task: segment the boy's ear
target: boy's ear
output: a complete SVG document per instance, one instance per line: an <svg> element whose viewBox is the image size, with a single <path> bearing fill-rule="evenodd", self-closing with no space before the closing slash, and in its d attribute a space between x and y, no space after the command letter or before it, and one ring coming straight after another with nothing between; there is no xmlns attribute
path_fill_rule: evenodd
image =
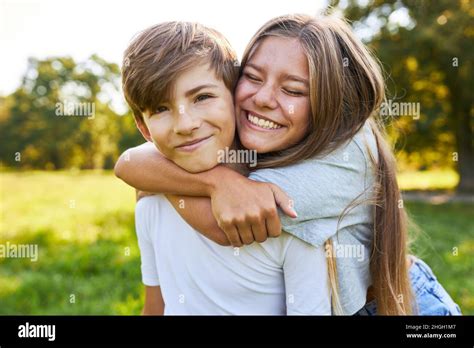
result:
<svg viewBox="0 0 474 348"><path fill-rule="evenodd" d="M152 139L150 132L148 128L143 119L143 115L141 119L137 119L139 118L135 117L135 122L137 127L144 138L148 141L153 142Z"/></svg>

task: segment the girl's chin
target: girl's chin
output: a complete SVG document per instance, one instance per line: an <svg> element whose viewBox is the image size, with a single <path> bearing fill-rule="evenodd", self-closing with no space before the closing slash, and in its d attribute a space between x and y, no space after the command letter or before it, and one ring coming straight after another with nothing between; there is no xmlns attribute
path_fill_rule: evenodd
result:
<svg viewBox="0 0 474 348"><path fill-rule="evenodd" d="M241 140L242 145L247 149L252 150L256 150L258 154L262 154L274 151L273 149L277 147L276 146L270 145L270 143L269 139L263 139L261 138L257 139L245 137L244 136Z"/></svg>

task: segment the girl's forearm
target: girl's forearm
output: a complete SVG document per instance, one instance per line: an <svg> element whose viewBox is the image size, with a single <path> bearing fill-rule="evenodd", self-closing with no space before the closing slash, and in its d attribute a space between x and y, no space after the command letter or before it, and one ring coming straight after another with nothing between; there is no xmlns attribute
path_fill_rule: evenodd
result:
<svg viewBox="0 0 474 348"><path fill-rule="evenodd" d="M215 183L221 178L224 173L232 170L218 166L208 171L195 174L190 173L181 168L163 156L151 142L146 143L126 151L120 156L115 166L115 175L131 186L141 191L168 194L174 194L192 196L210 196L212 191L215 187Z"/></svg>
<svg viewBox="0 0 474 348"><path fill-rule="evenodd" d="M229 246L231 244L226 235L219 227L217 222L212 212L211 201L209 197L194 197L186 196L168 195L167 193L166 197L180 215L190 226L209 239L222 246Z"/></svg>
<svg viewBox="0 0 474 348"><path fill-rule="evenodd" d="M219 165L207 171L199 173L189 173L164 157L151 142L126 151L119 159L115 168L115 174L128 184L141 191L170 195L202 197L210 197L210 201L187 201L187 207L193 207L195 203L196 210L178 211L188 223L207 237L219 244L237 247L250 244L255 241L262 242L269 237L278 237L281 233L281 227L277 207L278 205L287 216L296 217L290 198L278 187L269 183L257 182L244 177L245 172L237 167L232 169ZM228 239L223 238L222 230Z"/></svg>

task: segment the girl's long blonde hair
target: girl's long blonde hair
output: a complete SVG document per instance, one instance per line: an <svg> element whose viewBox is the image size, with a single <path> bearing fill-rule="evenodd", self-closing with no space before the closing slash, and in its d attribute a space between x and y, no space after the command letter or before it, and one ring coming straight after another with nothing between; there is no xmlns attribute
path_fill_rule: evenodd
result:
<svg viewBox="0 0 474 348"><path fill-rule="evenodd" d="M399 207L400 194L396 179L396 163L391 149L385 139L383 123L379 122L377 113L385 97L385 86L380 67L377 61L364 45L353 33L350 27L344 20L332 16L314 17L303 15L286 15L269 20L252 38L244 54L241 66L244 67L249 58L261 42L268 36L274 36L299 39L308 60L309 69L311 114L307 133L301 141L289 148L279 152L266 154L259 158L257 168L265 168L285 166L316 156L323 155L330 152L353 137L370 118L377 144L378 151L375 194L374 201L374 238L370 266L373 290L377 304L377 313L384 315L398 315L411 314L412 297L406 261L407 249L407 219L403 207ZM338 299L336 263L333 254L327 259L333 302L333 312L337 313L341 312ZM332 249L332 244L329 240L324 247Z"/></svg>

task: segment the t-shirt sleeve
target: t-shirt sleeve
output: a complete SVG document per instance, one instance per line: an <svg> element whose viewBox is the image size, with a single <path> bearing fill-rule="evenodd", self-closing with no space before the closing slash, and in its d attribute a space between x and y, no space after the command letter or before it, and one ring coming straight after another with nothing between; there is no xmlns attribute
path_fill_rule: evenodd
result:
<svg viewBox="0 0 474 348"><path fill-rule="evenodd" d="M157 268L155 250L151 236L154 226L153 221L158 215L159 204L156 200L156 197L151 196L149 197L144 197L137 202L135 210L135 222L139 248L140 249L142 281L146 286L160 286Z"/></svg>
<svg viewBox="0 0 474 348"><path fill-rule="evenodd" d="M275 184L285 191L293 199L293 205L299 217L293 219L285 215L280 210L280 217L283 230L292 234L315 246L322 246L324 242L335 234L337 230L350 225L364 222L357 219L362 216L359 208L346 210L352 202L361 199L367 187L367 165L364 153L354 141L321 158L310 159L291 166L257 170L249 175L250 179L263 182L269 182ZM339 218L344 211L344 217L341 221Z"/></svg>
<svg viewBox="0 0 474 348"><path fill-rule="evenodd" d="M315 247L297 238L291 236L290 244L287 249L283 265L286 296L287 315L331 315L331 304L327 265L324 249L321 247Z"/></svg>

